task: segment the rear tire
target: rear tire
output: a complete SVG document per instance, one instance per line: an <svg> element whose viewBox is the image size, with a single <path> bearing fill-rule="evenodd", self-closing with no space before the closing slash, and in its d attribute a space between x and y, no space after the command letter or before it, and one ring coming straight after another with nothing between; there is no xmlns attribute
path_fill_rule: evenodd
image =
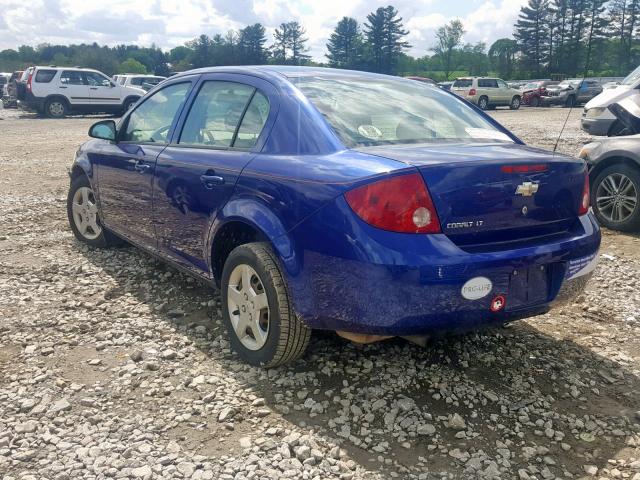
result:
<svg viewBox="0 0 640 480"><path fill-rule="evenodd" d="M272 368L292 361L302 356L310 340L311 331L294 312L284 279L273 251L267 243L248 243L235 248L230 254L225 263L222 274L221 285L223 319L228 332L231 346L243 360L252 365Z"/></svg>
<svg viewBox="0 0 640 480"><path fill-rule="evenodd" d="M514 96L510 104L510 109L513 110L517 110L520 108L521 104L521 100L519 96Z"/></svg>
<svg viewBox="0 0 640 480"><path fill-rule="evenodd" d="M478 101L478 107L482 110L487 110L489 106L489 102L488 97L484 96L482 96Z"/></svg>
<svg viewBox="0 0 640 480"><path fill-rule="evenodd" d="M616 164L604 169L593 182L591 192L591 205L600 224L610 229L628 232L640 230L640 169L623 164ZM616 208L615 200L620 207Z"/></svg>
<svg viewBox="0 0 640 480"><path fill-rule="evenodd" d="M63 99L55 98L47 101L45 105L44 112L47 117L56 119L63 118L68 114L68 108L66 103Z"/></svg>

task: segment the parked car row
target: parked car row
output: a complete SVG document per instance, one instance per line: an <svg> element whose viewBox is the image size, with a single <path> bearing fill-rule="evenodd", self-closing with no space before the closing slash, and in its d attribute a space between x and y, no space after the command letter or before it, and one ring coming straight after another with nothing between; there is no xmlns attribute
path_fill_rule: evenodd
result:
<svg viewBox="0 0 640 480"><path fill-rule="evenodd" d="M505 81L497 78L485 77L463 77L455 80L451 87L451 91L461 97L477 105L480 109L485 110L494 108L498 106L508 106L514 110L519 109L521 104L521 93L519 90L509 87Z"/></svg>
<svg viewBox="0 0 640 480"><path fill-rule="evenodd" d="M13 106L37 112L52 118L60 118L73 113L108 113L121 114L125 112L148 91L164 80L167 77L134 74L116 75L111 79L101 72L90 68L46 66L33 66L21 71L17 71L12 74L0 73L0 91L5 108Z"/></svg>

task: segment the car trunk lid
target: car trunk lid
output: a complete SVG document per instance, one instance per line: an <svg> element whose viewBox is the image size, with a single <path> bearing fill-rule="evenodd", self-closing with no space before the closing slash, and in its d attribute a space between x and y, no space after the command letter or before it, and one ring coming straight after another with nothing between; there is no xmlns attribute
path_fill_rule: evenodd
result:
<svg viewBox="0 0 640 480"><path fill-rule="evenodd" d="M365 148L361 150L416 166L420 170L436 207L443 233L460 246L479 248L485 245L531 242L566 234L577 221L585 180L585 166L583 161L516 144L498 143L383 146Z"/></svg>

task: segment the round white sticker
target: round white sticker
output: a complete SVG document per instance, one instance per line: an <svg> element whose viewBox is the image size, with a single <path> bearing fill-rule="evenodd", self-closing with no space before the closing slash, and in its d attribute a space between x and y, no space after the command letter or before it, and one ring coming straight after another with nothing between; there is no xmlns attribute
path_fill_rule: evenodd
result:
<svg viewBox="0 0 640 480"><path fill-rule="evenodd" d="M485 277L476 277L467 281L463 286L461 290L461 293L464 298L470 300L476 300L484 297L488 295L491 291L493 287L491 280Z"/></svg>

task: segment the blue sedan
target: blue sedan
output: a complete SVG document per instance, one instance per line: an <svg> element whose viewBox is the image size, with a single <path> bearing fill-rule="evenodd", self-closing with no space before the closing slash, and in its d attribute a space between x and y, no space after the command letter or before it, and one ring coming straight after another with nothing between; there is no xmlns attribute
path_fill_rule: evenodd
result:
<svg viewBox="0 0 640 480"><path fill-rule="evenodd" d="M67 210L71 228L78 240L98 248L126 241L221 289L224 321L233 347L250 364L273 367L300 357L308 344L312 329L328 329L358 341L475 328L538 315L581 291L595 267L601 232L589 208L589 185L584 161L529 147L473 105L441 89L402 78L333 69L267 66L212 68L191 71L170 78L150 91L117 124L110 119L93 124L88 135L94 138L79 148L72 168Z"/></svg>

